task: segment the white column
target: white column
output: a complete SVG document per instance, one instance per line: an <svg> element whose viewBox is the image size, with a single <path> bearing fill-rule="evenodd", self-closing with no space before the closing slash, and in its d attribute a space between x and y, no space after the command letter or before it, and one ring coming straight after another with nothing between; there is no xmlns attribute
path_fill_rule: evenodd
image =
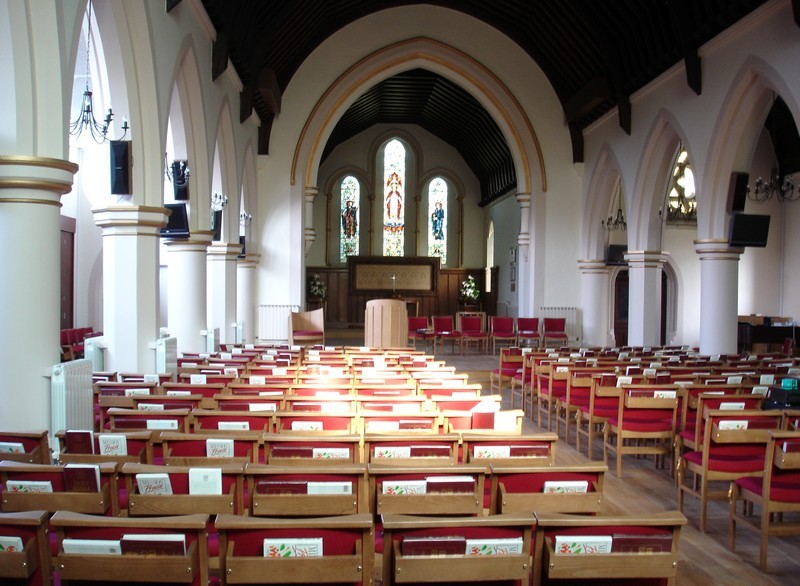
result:
<svg viewBox="0 0 800 586"><path fill-rule="evenodd" d="M25 156L0 156L0 273L0 371L2 378L0 417L0 429L19 431L50 428L50 402L49 379L44 376L60 359L60 196L70 191L77 165L65 160Z"/></svg>
<svg viewBox="0 0 800 586"><path fill-rule="evenodd" d="M611 332L612 328L611 321L609 297L610 289L610 271L603 260L579 260L578 265L581 272L582 339L581 345L610 346L612 341Z"/></svg>
<svg viewBox="0 0 800 586"><path fill-rule="evenodd" d="M517 283L518 315L524 317L531 317L535 315L535 310L533 269L534 263L531 252L530 216L531 212L531 193L516 193L516 199L520 207L520 229L517 239Z"/></svg>
<svg viewBox="0 0 800 586"><path fill-rule="evenodd" d="M625 254L629 269L629 309L628 344L635 346L660 346L662 266L667 254L660 251L632 251Z"/></svg>
<svg viewBox="0 0 800 586"><path fill-rule="evenodd" d="M155 372L155 355L152 346L159 334L159 229L167 224L167 209L159 207L131 206L114 206L94 210L95 224L103 229L103 330L107 345L105 365L106 370L126 372Z"/></svg>
<svg viewBox="0 0 800 586"><path fill-rule="evenodd" d="M735 354L737 350L738 323L738 261L744 249L738 248L729 248L726 240L704 240L695 242L695 249L701 261L700 332L700 352L705 355L726 354Z"/></svg>
<svg viewBox="0 0 800 586"><path fill-rule="evenodd" d="M187 239L167 240L168 258L168 315L170 335L177 337L178 352L206 352L206 338L200 332L207 330L206 254L213 235L211 231L196 231Z"/></svg>
<svg viewBox="0 0 800 586"><path fill-rule="evenodd" d="M207 249L207 290L208 294L207 317L208 327L220 329L220 343L233 343L235 339L234 325L236 321L237 281L237 258L241 250L241 245L221 242L213 242Z"/></svg>
<svg viewBox="0 0 800 586"><path fill-rule="evenodd" d="M243 343L254 343L256 338L256 308L255 297L256 269L261 255L248 253L244 258L237 259L237 284L236 293L237 297L236 312L236 321L243 324Z"/></svg>

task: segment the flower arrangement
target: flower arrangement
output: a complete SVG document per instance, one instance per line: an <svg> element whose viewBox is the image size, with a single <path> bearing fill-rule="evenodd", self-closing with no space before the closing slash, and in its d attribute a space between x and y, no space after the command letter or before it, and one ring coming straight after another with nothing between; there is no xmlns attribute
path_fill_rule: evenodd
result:
<svg viewBox="0 0 800 586"><path fill-rule="evenodd" d="M319 274L315 273L308 278L307 285L307 295L312 298L324 298L326 295L326 285L322 281Z"/></svg>
<svg viewBox="0 0 800 586"><path fill-rule="evenodd" d="M460 300L472 302L479 300L480 293L473 276L469 275L466 280L462 281L460 288Z"/></svg>

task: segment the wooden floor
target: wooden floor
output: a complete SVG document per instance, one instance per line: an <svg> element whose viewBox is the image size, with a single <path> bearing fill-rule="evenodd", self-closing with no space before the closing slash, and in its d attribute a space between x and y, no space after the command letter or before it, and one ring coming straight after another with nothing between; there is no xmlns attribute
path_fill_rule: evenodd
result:
<svg viewBox="0 0 800 586"><path fill-rule="evenodd" d="M761 573L758 568L759 533L741 526L737 531L737 552L730 552L728 548L728 513L727 502L711 502L708 509L708 531L704 534L698 530L699 506L695 499L687 496L684 511L689 523L681 531L680 558L677 583L682 586L732 585L745 584L752 586L778 584L793 585L800 584L800 537L774 537L769 540L768 573ZM667 469L656 469L649 458L638 459L627 455L624 460L622 480L616 477L616 464L612 453L605 481L603 512L608 514L627 513L635 514L677 509L677 488ZM473 349L467 356L451 355L449 347L445 353L436 357L456 367L459 372L468 372L470 382L480 382L487 393L490 387L489 372L498 365L498 357L476 354ZM589 461L584 452L580 454L561 438L557 445L556 464L570 464ZM345 335L343 340L327 342L334 344L357 344L353 339L364 333L357 330ZM602 439L594 444L594 459L602 459ZM532 422L526 420L524 432L548 431L539 428ZM509 403L508 391L503 392L505 406Z"/></svg>
<svg viewBox="0 0 800 586"><path fill-rule="evenodd" d="M704 534L698 530L699 508L697 499L686 497L684 511L689 523L681 531L678 585L703 586L711 584L732 585L736 584L763 585L776 584L795 585L800 583L800 537L772 537L769 544L768 573L762 574L758 568L759 533L740 526L737 531L737 552L730 552L728 548L728 502L712 502L708 510L708 531ZM609 471L605 478L603 513L611 514L631 512L635 514L677 509L677 488L667 469L656 469L651 458L637 459L633 456L625 456L623 463L623 479L616 478L616 462L612 453L609 462ZM567 445L563 439L559 440L556 453L556 464L571 464L588 461L584 451L579 454L574 448L574 429L571 438L573 445ZM489 373L484 370L469 370L469 382L480 382L489 389ZM594 444L594 459L602 459L602 439ZM526 422L524 432L548 431L539 428L532 422ZM467 371L469 359L458 358L447 362L462 363ZM508 393L504 392L504 402L508 402Z"/></svg>

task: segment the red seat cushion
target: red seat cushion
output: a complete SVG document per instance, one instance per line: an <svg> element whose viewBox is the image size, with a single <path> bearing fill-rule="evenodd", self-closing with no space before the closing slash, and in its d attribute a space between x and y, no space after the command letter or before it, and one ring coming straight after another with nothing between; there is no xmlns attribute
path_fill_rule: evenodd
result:
<svg viewBox="0 0 800 586"><path fill-rule="evenodd" d="M779 479L773 478L770 487L770 500L779 502L796 503L800 503L800 474L795 474L783 476ZM763 488L763 479L759 477L746 477L734 481L743 489L762 496Z"/></svg>
<svg viewBox="0 0 800 586"><path fill-rule="evenodd" d="M643 432L647 432L654 433L670 431L672 427L671 421L660 419L633 419L625 418L622 428L624 431ZM619 427L619 421L615 416L608 420L613 427Z"/></svg>
<svg viewBox="0 0 800 586"><path fill-rule="evenodd" d="M722 453L720 454L714 454L709 457L708 467L710 471L737 473L756 473L764 470L764 456L745 456L734 453ZM686 460L698 466L702 466L703 451L692 451L682 455Z"/></svg>
<svg viewBox="0 0 800 586"><path fill-rule="evenodd" d="M309 330L294 330L293 333L294 336L321 336L325 333L321 331Z"/></svg>

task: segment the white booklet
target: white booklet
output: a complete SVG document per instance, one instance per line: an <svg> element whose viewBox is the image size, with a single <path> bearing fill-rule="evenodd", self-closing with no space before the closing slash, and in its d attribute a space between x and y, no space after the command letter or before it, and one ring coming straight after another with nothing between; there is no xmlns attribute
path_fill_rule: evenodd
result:
<svg viewBox="0 0 800 586"><path fill-rule="evenodd" d="M99 453L102 455L109 455L124 456L128 454L127 449L127 438L121 434L100 434L98 437Z"/></svg>
<svg viewBox="0 0 800 586"><path fill-rule="evenodd" d="M6 483L6 490L12 493L49 493L53 492L51 481L16 480L8 480Z"/></svg>
<svg viewBox="0 0 800 586"><path fill-rule="evenodd" d="M135 475L137 485L139 494L160 495L168 495L173 494L169 475L165 473L140 473Z"/></svg>
<svg viewBox="0 0 800 586"><path fill-rule="evenodd" d="M0 443L0 453L25 453L24 445L19 442L8 442L4 441Z"/></svg>
<svg viewBox="0 0 800 586"><path fill-rule="evenodd" d="M21 538L17 536L0 536L0 553L5 553L19 552L23 550L23 543Z"/></svg>
<svg viewBox="0 0 800 586"><path fill-rule="evenodd" d="M189 468L189 495L222 495L222 470L219 468Z"/></svg>
<svg viewBox="0 0 800 586"><path fill-rule="evenodd" d="M120 540L100 539L85 539L65 538L62 542L64 554L82 554L105 555L117 555L121 554Z"/></svg>

